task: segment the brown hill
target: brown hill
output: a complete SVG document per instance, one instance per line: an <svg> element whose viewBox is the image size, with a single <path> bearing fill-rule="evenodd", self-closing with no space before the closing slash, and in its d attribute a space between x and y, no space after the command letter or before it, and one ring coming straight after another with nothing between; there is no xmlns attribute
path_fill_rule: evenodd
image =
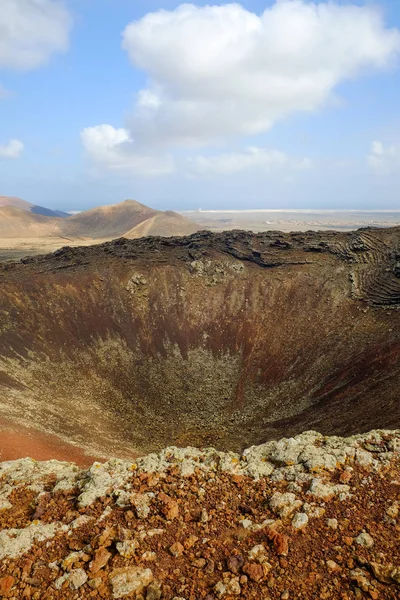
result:
<svg viewBox="0 0 400 600"><path fill-rule="evenodd" d="M15 207L29 211L33 205L24 200L20 199L20 198L4 196L0 196L0 207L4 206L8 206Z"/></svg>
<svg viewBox="0 0 400 600"><path fill-rule="evenodd" d="M166 211L164 212L158 212L154 215L143 221L127 232L123 234L123 237L130 239L135 239L148 236L162 236L164 237L189 235L196 232L200 229L198 225L192 221L181 215L172 211Z"/></svg>
<svg viewBox="0 0 400 600"><path fill-rule="evenodd" d="M31 204L26 201L16 197L0 196L0 206L9 206L23 209L29 212L40 215L52 217L66 217L68 214L61 211L56 211L40 206Z"/></svg>
<svg viewBox="0 0 400 600"><path fill-rule="evenodd" d="M54 254L0 267L0 414L23 425L40 428L88 448L93 456L134 450L149 451L171 444L205 446L239 450L267 440L312 429L328 434L345 434L377 428L394 428L400 425L400 227L389 229L365 229L350 233L323 232L250 234L245 232L198 233L189 237L122 239L96 246L60 249Z"/></svg>
<svg viewBox="0 0 400 600"><path fill-rule="evenodd" d="M71 237L112 238L121 237L125 233L144 221L160 213L159 212L133 200L127 200L118 204L97 207L70 217L61 223L61 227L64 234Z"/></svg>
<svg viewBox="0 0 400 600"><path fill-rule="evenodd" d="M39 238L59 235L59 222L63 219L39 215L22 208L23 204L20 207L8 205L0 206L0 238Z"/></svg>
<svg viewBox="0 0 400 600"><path fill-rule="evenodd" d="M129 200L115 205L102 206L71 216L64 218L53 215L49 217L36 214L29 209L30 205L23 200L15 199L15 206L6 205L7 200L3 200L4 205L0 207L0 238L44 238L57 236L61 238L76 239L112 239L125 236L131 238L135 238L152 235L163 236L188 235L200 229L196 224L184 217L171 211L158 211L133 200Z"/></svg>

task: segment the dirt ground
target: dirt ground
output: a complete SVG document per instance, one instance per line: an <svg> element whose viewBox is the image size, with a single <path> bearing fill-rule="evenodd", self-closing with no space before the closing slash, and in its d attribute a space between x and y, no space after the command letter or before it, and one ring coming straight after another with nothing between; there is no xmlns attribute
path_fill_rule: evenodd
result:
<svg viewBox="0 0 400 600"><path fill-rule="evenodd" d="M86 454L84 450L75 445L66 443L56 436L50 435L43 432L14 423L12 424L2 419L0 422L0 462L29 457L39 461L55 459L56 460L73 462L82 467L88 466L96 460L100 461L104 459Z"/></svg>
<svg viewBox="0 0 400 600"><path fill-rule="evenodd" d="M10 238L0 239L0 261L18 260L26 256L45 254L51 253L62 247L67 246L73 247L82 246L88 246L105 242L109 240L109 238L95 240L91 239L75 238L76 239L54 237L56 238Z"/></svg>

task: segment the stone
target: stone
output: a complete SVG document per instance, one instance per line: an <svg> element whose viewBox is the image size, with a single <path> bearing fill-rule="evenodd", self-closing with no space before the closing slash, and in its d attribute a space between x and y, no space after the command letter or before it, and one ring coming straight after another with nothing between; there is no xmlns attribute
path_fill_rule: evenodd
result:
<svg viewBox="0 0 400 600"><path fill-rule="evenodd" d="M264 575L264 571L262 566L258 563L253 562L251 563L246 563L243 567L243 572L248 576L251 581L258 582L262 579Z"/></svg>
<svg viewBox="0 0 400 600"><path fill-rule="evenodd" d="M371 535L365 532L363 532L357 536L354 541L359 545L362 546L366 548L370 548L374 545L374 541Z"/></svg>
<svg viewBox="0 0 400 600"><path fill-rule="evenodd" d="M228 570L234 574L238 574L242 567L244 563L244 558L240 555L232 555L227 558L227 566Z"/></svg>
<svg viewBox="0 0 400 600"><path fill-rule="evenodd" d="M338 520L335 518L330 518L332 519L327 519L327 526L332 529L335 530L337 530L338 526Z"/></svg>
<svg viewBox="0 0 400 600"><path fill-rule="evenodd" d="M69 528L62 523L56 522L50 524L34 521L29 525L20 529L4 529L0 531L0 561L6 558L15 558L20 555L24 554L30 550L35 543L40 542L54 538L57 533L65 531Z"/></svg>
<svg viewBox="0 0 400 600"><path fill-rule="evenodd" d="M393 519L397 519L399 515L399 504L397 501L392 504L386 509L386 514L389 518Z"/></svg>
<svg viewBox="0 0 400 600"><path fill-rule="evenodd" d="M147 551L143 553L141 557L141 560L146 562L154 562L157 560L157 556L156 552L151 551Z"/></svg>
<svg viewBox="0 0 400 600"><path fill-rule="evenodd" d="M104 546L97 549L93 561L90 562L89 568L92 574L95 574L107 564L112 555L108 552Z"/></svg>
<svg viewBox="0 0 400 600"><path fill-rule="evenodd" d="M154 578L151 570L138 567L126 567L124 568L120 568L113 570L109 577L113 592L113 597L117 599L133 594L141 594L152 582Z"/></svg>
<svg viewBox="0 0 400 600"><path fill-rule="evenodd" d="M304 512L310 518L320 518L325 514L325 510L322 506L318 506L314 504L308 503L304 503L302 508L302 512Z"/></svg>
<svg viewBox="0 0 400 600"><path fill-rule="evenodd" d="M338 495L344 493L344 494L349 492L351 488L347 485L341 484L334 485L330 483L324 484L319 478L314 478L311 483L310 489L308 493L313 495L324 500L329 500Z"/></svg>
<svg viewBox="0 0 400 600"><path fill-rule="evenodd" d="M296 529L302 529L307 526L309 520L307 514L303 513L296 513L293 518L292 521L292 526Z"/></svg>
<svg viewBox="0 0 400 600"><path fill-rule="evenodd" d="M285 493L275 492L271 498L269 504L271 509L276 513L283 518L289 516L296 510L304 503L296 498L295 494L288 492Z"/></svg>
<svg viewBox="0 0 400 600"><path fill-rule="evenodd" d="M394 568L391 573L391 577L396 583L400 584L400 567L396 567L398 568Z"/></svg>
<svg viewBox="0 0 400 600"><path fill-rule="evenodd" d="M176 501L172 501L166 505L163 510L164 516L165 516L167 520L171 521L175 519L179 516L179 506L177 502Z"/></svg>
<svg viewBox="0 0 400 600"><path fill-rule="evenodd" d="M341 571L341 568L335 561L331 560L327 560L326 562L328 569L331 573Z"/></svg>
<svg viewBox="0 0 400 600"><path fill-rule="evenodd" d="M69 573L65 573L64 575L57 578L54 583L54 587L58 590L60 590L63 586L64 582L68 580L70 575Z"/></svg>
<svg viewBox="0 0 400 600"><path fill-rule="evenodd" d="M7 596L11 590L15 582L15 578L10 575L7 575L7 576L0 578L0 596Z"/></svg>
<svg viewBox="0 0 400 600"><path fill-rule="evenodd" d="M61 565L63 570L66 571L70 571L75 563L81 560L82 560L82 552L74 552L70 554L62 561Z"/></svg>
<svg viewBox="0 0 400 600"><path fill-rule="evenodd" d="M209 516L207 511L204 507L201 512L200 521L203 523L207 523L209 520Z"/></svg>
<svg viewBox="0 0 400 600"><path fill-rule="evenodd" d="M193 566L196 568L202 569L206 566L207 562L206 559L202 558L198 558L200 559L197 559L192 562L192 566Z"/></svg>
<svg viewBox="0 0 400 600"><path fill-rule="evenodd" d="M73 570L72 570L69 576L69 584L71 588L75 590L80 588L81 587L87 582L88 578L86 572L81 568Z"/></svg>
<svg viewBox="0 0 400 600"><path fill-rule="evenodd" d="M361 569L355 569L350 571L350 580L355 582L359 588L363 591L367 592L369 589L371 585L369 580L366 575L367 575L366 572Z"/></svg>
<svg viewBox="0 0 400 600"><path fill-rule="evenodd" d="M259 544L251 548L248 552L248 558L252 561L256 561L262 564L266 563L267 561L268 554L266 549L264 545L263 544Z"/></svg>
<svg viewBox="0 0 400 600"><path fill-rule="evenodd" d="M224 578L224 582L220 581L214 587L215 592L219 598L223 597L225 595L241 595L241 589L239 581L239 577L234 577L230 579Z"/></svg>
<svg viewBox="0 0 400 600"><path fill-rule="evenodd" d="M184 545L185 549L189 549L193 547L195 545L199 538L198 537L194 535L190 535L189 537L184 540Z"/></svg>
<svg viewBox="0 0 400 600"><path fill-rule="evenodd" d="M371 453L361 449L356 450L356 462L360 465L364 467L368 467L372 465L374 460L374 459Z"/></svg>
<svg viewBox="0 0 400 600"><path fill-rule="evenodd" d="M372 571L374 575L379 581L383 583L388 584L395 582L400 584L400 567L395 567L392 565L383 565L375 562L371 562L370 565Z"/></svg>
<svg viewBox="0 0 400 600"><path fill-rule="evenodd" d="M293 438L283 439L276 442L275 448L269 456L269 460L274 463L280 466L288 466L296 464L298 462L298 458L302 448L301 444L299 444L297 440Z"/></svg>
<svg viewBox="0 0 400 600"><path fill-rule="evenodd" d="M265 530L266 535L269 540L273 542L276 551L278 555L283 556L287 556L289 549L289 540L288 536L277 531L272 527L267 527Z"/></svg>
<svg viewBox="0 0 400 600"><path fill-rule="evenodd" d="M135 507L136 514L139 519L144 519L148 517L150 513L150 506L151 498L146 494L137 493L133 493L130 497L131 504Z"/></svg>
<svg viewBox="0 0 400 600"><path fill-rule="evenodd" d="M162 588L161 583L154 581L148 586L146 593L146 600L160 600L162 596Z"/></svg>
<svg viewBox="0 0 400 600"><path fill-rule="evenodd" d="M136 551L140 546L139 540L135 539L131 540L127 540L122 542L118 542L116 545L117 550L121 556L122 556L127 559L133 557Z"/></svg>
<svg viewBox="0 0 400 600"><path fill-rule="evenodd" d="M176 558L180 557L183 553L184 551L184 547L180 542L176 542L170 547L170 551L172 555Z"/></svg>

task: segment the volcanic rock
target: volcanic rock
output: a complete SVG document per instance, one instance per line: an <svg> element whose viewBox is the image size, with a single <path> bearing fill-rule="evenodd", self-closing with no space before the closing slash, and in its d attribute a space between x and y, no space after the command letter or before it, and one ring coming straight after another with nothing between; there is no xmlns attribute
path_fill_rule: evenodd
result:
<svg viewBox="0 0 400 600"><path fill-rule="evenodd" d="M80 598L133 598L147 600L241 598L248 600L263 598L352 599L364 594L373 599L397 600L400 592L400 524L396 510L386 511L398 502L400 487L400 431L380 430L348 438L327 437L312 431L296 436L291 444L303 449L293 465L275 463L271 475L265 475L260 467L260 455L268 461L271 454L288 443L288 438L237 455L212 449L166 448L160 453L137 458L135 462L113 459L86 469L54 461L41 463L27 459L0 463L0 496L4 500L0 515L0 591L4 597L73 600ZM320 484L332 489L344 471L351 468L352 475L346 495L313 496L310 501L309 486ZM316 473L309 461L303 462L302 454L331 453L333 447L345 460L332 469L330 465ZM153 494L152 510L140 515L120 500ZM270 503L271 498L302 504L302 513L282 512L278 521ZM180 514L172 521L161 509L164 505L179 502ZM368 447L371 460L361 464L357 461L357 451ZM207 512L209 519L184 519L183 515L198 514L198 510ZM38 503L44 508L39 519L33 520ZM306 520L307 526L296 529L293 522ZM297 485L296 494L287 491L290 484ZM40 504L44 489L47 500L46 506ZM373 450L378 445L383 449L378 453ZM243 519L243 512L252 518Z"/></svg>

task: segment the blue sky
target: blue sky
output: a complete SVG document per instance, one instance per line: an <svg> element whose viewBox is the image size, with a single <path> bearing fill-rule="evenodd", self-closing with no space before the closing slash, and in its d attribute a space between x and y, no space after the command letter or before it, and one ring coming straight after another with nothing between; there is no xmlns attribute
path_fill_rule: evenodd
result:
<svg viewBox="0 0 400 600"><path fill-rule="evenodd" d="M180 2L141 0L2 0L0 27L0 195L16 195L35 203L66 210L80 210L133 198L157 208L295 208L400 209L400 2L388 0L372 4L359 1L311 2L306 0L244 1L240 4L196 2L183 8Z"/></svg>

